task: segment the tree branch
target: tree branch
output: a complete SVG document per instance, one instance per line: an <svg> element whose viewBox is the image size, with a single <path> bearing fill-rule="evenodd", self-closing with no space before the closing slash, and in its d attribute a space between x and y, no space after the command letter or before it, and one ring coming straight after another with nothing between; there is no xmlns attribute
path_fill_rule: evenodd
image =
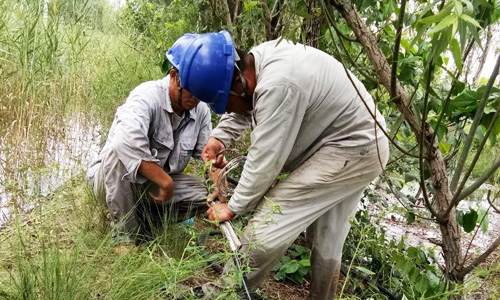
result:
<svg viewBox="0 0 500 300"><path fill-rule="evenodd" d="M333 16L331 15L329 10L327 9L329 8L325 8L325 14L330 23L333 27L337 34L339 36L346 40L353 42L360 42L355 38L349 37L343 34L339 29L337 25Z"/></svg>
<svg viewBox="0 0 500 300"><path fill-rule="evenodd" d="M391 98L394 99L397 97L396 83L397 79L397 67L398 63L399 51L401 39L401 34L403 25L403 21L405 13L406 0L401 0L401 5L398 18L396 37L393 54L392 69L391 73L390 94Z"/></svg>
<svg viewBox="0 0 500 300"><path fill-rule="evenodd" d="M425 182L424 171L424 154L425 136L426 130L425 126L427 125L426 118L427 120L427 110L430 88L432 79L432 75L434 67L432 63L431 63L428 68L427 80L426 91L424 99L424 105L422 115L422 119L421 124L422 124L420 140L419 162L420 180L420 185L422 190L422 194L427 207L433 216L437 216L436 212L432 206L429 199Z"/></svg>
<svg viewBox="0 0 500 300"><path fill-rule="evenodd" d="M479 227L478 225L474 233L474 234L469 243L465 253L464 256L463 260L462 265L466 265L465 264L467 260L467 256L469 252L471 246L473 242L476 237L478 232L481 227L481 225L486 217L491 207L491 205L490 205L487 210L484 214L479 223ZM488 196L489 198L489 193Z"/></svg>
<svg viewBox="0 0 500 300"><path fill-rule="evenodd" d="M496 249L500 244L500 234L495 241L491 244L485 252L478 257L471 263L460 272L459 272L458 276L462 278L470 272L477 266L481 263L485 261L490 254L496 250Z"/></svg>
<svg viewBox="0 0 500 300"><path fill-rule="evenodd" d="M271 13L265 1L260 1L260 5L262 9L263 13L265 26L266 30L266 38L269 40L271 40L272 34L271 17Z"/></svg>
<svg viewBox="0 0 500 300"><path fill-rule="evenodd" d="M457 190L453 198L452 203L455 201L457 205L460 200L456 201L455 199L458 198L462 191L479 158L488 139L499 116L500 110L500 102L496 110L494 115L488 127L486 132L483 137L481 142L477 149L474 157Z"/></svg>
<svg viewBox="0 0 500 300"><path fill-rule="evenodd" d="M362 46L365 53L377 72L379 81L383 85L390 91L391 69L385 56L379 47L375 36L366 25L361 17L356 11L353 4L346 0L330 0L329 2L341 13L349 27L353 30L353 32ZM405 118L412 130L417 135L419 135L420 127L413 113L408 105L409 100L406 91L397 81L396 88L398 96L393 100L396 105Z"/></svg>
<svg viewBox="0 0 500 300"><path fill-rule="evenodd" d="M441 123L445 113L451 100L451 97L457 81L459 77L462 72L459 70L456 71L457 74L450 74L450 72L446 69L445 69L453 78L452 86L451 87L444 104L443 105L442 110L439 116L438 120L436 124L435 130L431 138L429 145L432 146L436 137L437 133L437 131ZM471 51L474 44L474 39L470 38L468 43L467 44L466 49L463 55L462 56L462 61L465 62L469 55ZM429 149L429 153L430 151L432 149ZM440 67L444 68L443 66Z"/></svg>
<svg viewBox="0 0 500 300"><path fill-rule="evenodd" d="M391 139L389 135L384 128L380 124L364 99L356 85L352 79L351 76L348 71L344 64L343 64L346 74L352 85L356 91L358 95L367 109L370 115L373 119L376 124L381 130L384 134L392 143L396 148L405 154L413 157L418 158L418 156L409 152L398 145L393 141Z"/></svg>
<svg viewBox="0 0 500 300"><path fill-rule="evenodd" d="M454 172L450 185L452 192L455 192L463 169L473 141L482 116L487 103L488 97L492 88L496 78L499 72L500 64L500 55L499 55L496 63L492 73L488 82L481 101L479 104L475 115L469 132L464 143L464 147L461 154Z"/></svg>
<svg viewBox="0 0 500 300"><path fill-rule="evenodd" d="M500 192L500 191L498 192L497 193L494 198L493 201L490 198L491 190L489 190L487 196L487 200L491 207L498 213L500 213L500 209L498 209L495 205L494 207L493 202L496 198Z"/></svg>
<svg viewBox="0 0 500 300"><path fill-rule="evenodd" d="M463 190L461 194L457 197L455 202L457 203L467 197L480 187L480 186L490 178L496 170L500 168L500 158L496 160L496 161L487 171L472 184L470 186ZM451 204L450 207L452 207Z"/></svg>

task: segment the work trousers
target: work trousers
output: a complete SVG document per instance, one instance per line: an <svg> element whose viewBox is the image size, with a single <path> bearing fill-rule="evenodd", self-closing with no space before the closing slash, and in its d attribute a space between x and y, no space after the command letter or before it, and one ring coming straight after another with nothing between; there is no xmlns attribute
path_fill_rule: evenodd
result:
<svg viewBox="0 0 500 300"><path fill-rule="evenodd" d="M176 223L190 218L199 213L204 213L206 209L207 190L202 179L198 177L181 174L169 174L174 181L174 194L171 200L163 202L156 202L148 196L149 192L158 193L158 185L148 181L143 184L132 183L124 179L127 170L112 148L104 154L101 162L94 176L87 178L93 188L97 200L107 205L110 214L114 238L117 243L138 242L149 239L153 229L165 224L165 222Z"/></svg>
<svg viewBox="0 0 500 300"><path fill-rule="evenodd" d="M380 143L378 152L355 149L348 150L330 147L323 147L285 179L279 182L267 192L264 198L258 205L242 237L242 252L248 254L252 271L246 276L252 290L258 288L273 266L300 234L306 230L306 236L312 247L311 259L312 277L310 288L309 299L333 299L335 292L341 264L342 249L350 227L349 219L355 212L364 190L382 171L387 162L389 154L387 140L383 139Z"/></svg>

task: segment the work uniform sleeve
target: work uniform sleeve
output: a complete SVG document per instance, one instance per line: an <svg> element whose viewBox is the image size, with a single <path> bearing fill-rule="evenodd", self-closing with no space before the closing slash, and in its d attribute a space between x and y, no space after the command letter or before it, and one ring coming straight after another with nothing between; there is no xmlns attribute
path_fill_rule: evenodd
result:
<svg viewBox="0 0 500 300"><path fill-rule="evenodd" d="M201 154L204 147L209 137L212 130L211 115L210 111L207 106L207 108L203 111L205 111L205 113L201 122L201 127L199 132L198 135L197 141L193 155L193 157L197 158L201 158Z"/></svg>
<svg viewBox="0 0 500 300"><path fill-rule="evenodd" d="M252 211L270 187L283 167L293 147L303 119L308 103L301 90L290 84L283 83L267 87L258 92L257 104L254 110L256 125L251 134L251 144L241 177L229 204L230 209L237 214L244 214Z"/></svg>
<svg viewBox="0 0 500 300"><path fill-rule="evenodd" d="M146 99L147 95L136 94L132 93L127 100L125 104L118 108L115 118L115 122L114 135L112 139L111 146L117 154L119 160L123 163L127 170L127 174L122 179L126 179L131 182L137 182L137 171L142 161L149 161L159 163L158 159L152 155L150 148L150 142L148 136L148 132L149 126L154 114L154 108L150 105Z"/></svg>
<svg viewBox="0 0 500 300"><path fill-rule="evenodd" d="M252 117L251 113L245 112L247 113L236 113L224 114L221 118L216 128L212 132L210 136L215 137L221 141L222 141L226 148L228 148L234 140L238 140L242 136L246 130L250 128L252 121Z"/></svg>

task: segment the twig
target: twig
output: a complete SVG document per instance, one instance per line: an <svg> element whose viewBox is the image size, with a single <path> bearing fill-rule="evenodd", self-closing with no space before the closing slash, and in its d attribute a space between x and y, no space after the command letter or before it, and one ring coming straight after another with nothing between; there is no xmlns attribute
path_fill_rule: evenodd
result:
<svg viewBox="0 0 500 300"><path fill-rule="evenodd" d="M419 161L420 181L420 185L422 189L422 194L424 198L426 205L431 213L432 216L437 216L436 212L432 206L427 193L427 189L425 184L424 169L424 156L425 134L426 132L425 127L427 123L426 121L427 117L427 110L432 74L434 67L432 63L428 68L427 81L426 91L424 99L424 104L422 116L421 127L420 147L419 156Z"/></svg>
<svg viewBox="0 0 500 300"><path fill-rule="evenodd" d="M397 67L398 63L399 51L401 39L401 34L403 25L403 21L405 13L406 0L401 0L401 5L398 18L397 27L396 38L394 47L393 56L391 75L390 90L390 95L392 99L395 99L397 96L396 81L397 83Z"/></svg>
<svg viewBox="0 0 500 300"><path fill-rule="evenodd" d="M369 74L360 68L351 56L343 43L342 39L339 38L339 44L340 44L343 51L350 63L356 70L367 79L377 84L378 84L378 80L369 75ZM329 23L333 25L335 22L328 9L324 3L322 1L323 7L324 12L325 10L325 14ZM328 28L332 37L332 41L334 39L334 35L332 33L330 28ZM337 36L339 37L341 33L340 33L336 29ZM337 49L337 44L333 43ZM340 51L339 54L340 56Z"/></svg>
<svg viewBox="0 0 500 300"><path fill-rule="evenodd" d="M433 144L437 134L439 127L451 101L451 97L454 89L458 80L458 78L461 74L461 71L457 70L456 75L452 74L446 69L442 66L441 67L443 68L451 75L453 79L451 87L443 105L442 109L437 121L435 129L430 140L429 146L428 153L431 153L431 148ZM471 50L474 43L474 39L471 39L467 46L467 48L463 56L462 57L462 61L466 62L465 61L469 54Z"/></svg>
<svg viewBox="0 0 500 300"><path fill-rule="evenodd" d="M489 189L488 193L487 200L491 207L498 213L500 213L500 211L497 207L493 205L493 202L496 198L498 194L498 191L496 196L495 194L494 200L492 201L491 202L489 195L490 197L490 192L491 192Z"/></svg>
<svg viewBox="0 0 500 300"><path fill-rule="evenodd" d="M492 73L487 84L481 101L479 104L471 126L469 133L466 138L463 149L456 168L454 172L452 180L450 186L452 192L455 192L460 178L461 173L465 165L465 162L471 146L474 139L475 134L480 122L482 116L491 90L494 84L496 78L499 72L500 64L500 55L499 55Z"/></svg>
<svg viewBox="0 0 500 300"><path fill-rule="evenodd" d="M498 168L500 168L500 158L496 160L496 161L487 171L472 184L470 186L463 190L461 194L457 197L455 202L457 203L471 194L476 190L485 182L489 179Z"/></svg>
<svg viewBox="0 0 500 300"><path fill-rule="evenodd" d="M348 78L356 91L358 95L367 109L369 113L377 125L381 130L384 134L398 150L412 157L418 158L418 156L414 154L410 153L405 149L404 149L398 145L393 141L392 142L390 137L384 128L380 124L371 110L354 82L351 77L347 69L344 64L343 66L344 68Z"/></svg>
<svg viewBox="0 0 500 300"><path fill-rule="evenodd" d="M338 36L339 36L346 40L353 42L360 42L355 38L349 37L344 35L338 28L334 18L331 16L329 11L327 11L326 16L327 14L327 18L329 18L330 23L334 28Z"/></svg>
<svg viewBox="0 0 500 300"><path fill-rule="evenodd" d="M462 191L479 158L481 154L489 136L490 135L497 120L499 116L500 110L500 102L489 125L485 134L484 135L480 144L476 150L476 153L470 165L452 199L452 204L455 200L455 206L462 199L456 200L453 198L459 198Z"/></svg>
<svg viewBox="0 0 500 300"><path fill-rule="evenodd" d="M357 64L351 56L344 43L340 38L339 40L339 44L341 47L344 53L351 64L356 70L367 79L374 83L378 84L378 80L375 78L369 75L366 71L362 70L360 66L357 65Z"/></svg>
<svg viewBox="0 0 500 300"><path fill-rule="evenodd" d="M471 271L478 265L486 260L486 259L492 252L496 250L496 249L500 244L500 234L496 239L488 248L485 252L478 257L471 263L460 272L459 271L458 276L463 278L463 277Z"/></svg>
<svg viewBox="0 0 500 300"><path fill-rule="evenodd" d="M474 240L481 225L488 213L491 207L491 205L490 205L485 213L482 218L474 233L474 234L469 243L463 258L462 265L464 265L465 264L467 259L467 255ZM489 198L490 193L488 191L488 195L487 197ZM496 195L495 197L494 201L496 199Z"/></svg>
<svg viewBox="0 0 500 300"><path fill-rule="evenodd" d="M406 154L402 154L402 155L395 159L389 162L388 162L386 166L390 165L391 164L396 162L402 158L406 156ZM418 145L416 145L411 149L408 151L413 151L414 149L418 147Z"/></svg>
<svg viewBox="0 0 500 300"><path fill-rule="evenodd" d="M418 81L416 86L409 100L409 101L408 105L412 105L413 100L415 97L416 93L418 90L420 83L420 81ZM397 129L394 133L393 140L396 138L397 133L399 130L401 126L404 122L405 120L403 115L401 114L400 116L403 118L401 123L399 125ZM412 150L416 148L417 144L416 146Z"/></svg>

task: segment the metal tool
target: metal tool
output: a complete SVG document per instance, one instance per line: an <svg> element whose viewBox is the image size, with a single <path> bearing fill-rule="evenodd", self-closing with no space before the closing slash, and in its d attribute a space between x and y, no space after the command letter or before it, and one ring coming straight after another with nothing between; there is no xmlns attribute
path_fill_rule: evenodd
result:
<svg viewBox="0 0 500 300"><path fill-rule="evenodd" d="M218 224L224 236L229 242L229 246L233 254L234 261L239 271L242 272L241 267L241 263L239 250L241 246L241 243L232 226L230 221L225 221ZM253 300L250 292L245 274L241 277L243 278L242 283L247 299ZM211 201L210 204L212 206L220 202L217 200L215 201Z"/></svg>

